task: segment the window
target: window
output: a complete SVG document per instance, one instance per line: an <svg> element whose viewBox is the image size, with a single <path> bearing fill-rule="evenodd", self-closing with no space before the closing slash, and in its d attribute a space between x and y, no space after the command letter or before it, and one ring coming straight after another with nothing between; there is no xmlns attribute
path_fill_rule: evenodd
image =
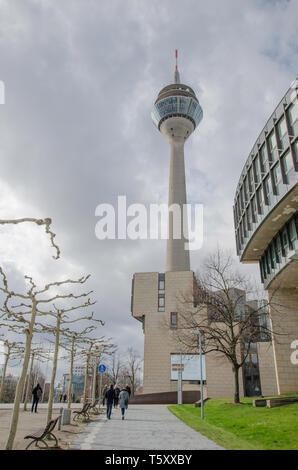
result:
<svg viewBox="0 0 298 470"><path fill-rule="evenodd" d="M164 294L159 294L158 297L158 311L164 311L165 305L165 299Z"/></svg>
<svg viewBox="0 0 298 470"><path fill-rule="evenodd" d="M281 170L280 168L280 164L278 163L274 166L273 171L273 178L275 190L275 192L278 196L280 194L279 187L280 184L282 180Z"/></svg>
<svg viewBox="0 0 298 470"><path fill-rule="evenodd" d="M298 117L298 108L297 103L295 103L291 105L288 110L288 115L289 121L291 126L293 126Z"/></svg>
<svg viewBox="0 0 298 470"><path fill-rule="evenodd" d="M277 145L276 143L276 139L274 131L272 131L269 136L268 139L268 143L270 152L272 153L274 149L275 149Z"/></svg>
<svg viewBox="0 0 298 470"><path fill-rule="evenodd" d="M171 312L170 317L170 324L171 328L177 328L177 318L178 320L177 316L178 316L176 312Z"/></svg>
<svg viewBox="0 0 298 470"><path fill-rule="evenodd" d="M261 172L266 173L267 173L268 169L268 164L267 155L265 147L265 143L260 149L260 158L261 168Z"/></svg>
<svg viewBox="0 0 298 470"><path fill-rule="evenodd" d="M293 164L291 154L289 150L284 156L282 159L282 166L285 178L286 183L289 184L290 182L289 178L289 174L293 168Z"/></svg>
<svg viewBox="0 0 298 470"><path fill-rule="evenodd" d="M284 117L282 117L279 121L277 125L277 129L280 142L282 145L282 139L287 132L286 122Z"/></svg>
<svg viewBox="0 0 298 470"><path fill-rule="evenodd" d="M293 146L293 155L295 164L295 168L297 172L298 170L298 141L296 141Z"/></svg>
<svg viewBox="0 0 298 470"><path fill-rule="evenodd" d="M247 226L248 232L251 231L251 211L250 207L249 207L246 213L247 221Z"/></svg>
<svg viewBox="0 0 298 470"><path fill-rule="evenodd" d="M277 149L276 151L277 146L275 134L273 129L268 138L268 143L269 159L272 161L276 160L277 156Z"/></svg>
<svg viewBox="0 0 298 470"><path fill-rule="evenodd" d="M248 191L247 180L247 176L244 181L243 187L244 189L244 193L245 201L247 202L249 198L248 197Z"/></svg>
<svg viewBox="0 0 298 470"><path fill-rule="evenodd" d="M267 176L264 181L265 199L266 205L271 205L272 201L271 200L272 187L271 186L270 176Z"/></svg>
<svg viewBox="0 0 298 470"><path fill-rule="evenodd" d="M253 191L253 180L252 167L250 167L248 173L248 184L250 193L254 192Z"/></svg>
<svg viewBox="0 0 298 470"><path fill-rule="evenodd" d="M257 184L260 180L260 172L258 159L256 158L254 161L254 169L255 181Z"/></svg>
<svg viewBox="0 0 298 470"><path fill-rule="evenodd" d="M264 212L264 204L263 191L262 187L260 187L257 192L258 209L258 213L261 214L265 213Z"/></svg>
<svg viewBox="0 0 298 470"><path fill-rule="evenodd" d="M257 208L256 203L256 199L255 195L252 199L251 205L252 219L253 223L255 223L257 219Z"/></svg>

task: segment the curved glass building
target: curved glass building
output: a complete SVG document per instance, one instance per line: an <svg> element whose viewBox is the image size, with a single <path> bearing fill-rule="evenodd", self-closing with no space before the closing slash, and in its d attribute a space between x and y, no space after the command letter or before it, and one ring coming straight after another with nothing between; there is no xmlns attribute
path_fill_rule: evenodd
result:
<svg viewBox="0 0 298 470"><path fill-rule="evenodd" d="M298 80L295 80L271 115L258 137L243 168L237 187L234 202L234 218L237 252L242 263L259 263L262 282L270 297L274 294L281 307L279 322L283 327L284 332L288 327L298 340L298 185L298 117L297 90ZM296 369L291 386L287 376L277 376L280 392L286 393L298 390L298 378ZM281 338L279 342L287 341L287 352L283 351L283 358L279 366L284 369L284 374L289 373L291 350L290 336L286 340ZM277 322L277 312L270 311L273 324ZM276 366L278 371L278 347L276 341L275 352Z"/></svg>

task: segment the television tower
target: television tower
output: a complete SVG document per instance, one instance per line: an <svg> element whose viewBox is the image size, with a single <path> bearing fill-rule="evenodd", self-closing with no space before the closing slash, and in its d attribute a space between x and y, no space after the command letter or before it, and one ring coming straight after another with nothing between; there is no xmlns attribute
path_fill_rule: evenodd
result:
<svg viewBox="0 0 298 470"><path fill-rule="evenodd" d="M154 105L151 115L153 121L158 129L168 141L170 145L170 167L169 190L168 205L169 209L168 214L168 232L166 266L166 271L190 271L190 266L189 251L185 249L185 243L187 243L187 213L184 214L183 207L186 203L185 165L184 162L184 144L186 140L192 133L201 121L203 116L203 112L198 100L193 90L188 86L180 83L180 77L177 64L178 54L177 50L175 50L176 63L174 75L174 83L167 86L160 91ZM170 208L173 204L177 204L180 208L181 217L179 227L174 226L175 216ZM177 234L181 234L178 239Z"/></svg>

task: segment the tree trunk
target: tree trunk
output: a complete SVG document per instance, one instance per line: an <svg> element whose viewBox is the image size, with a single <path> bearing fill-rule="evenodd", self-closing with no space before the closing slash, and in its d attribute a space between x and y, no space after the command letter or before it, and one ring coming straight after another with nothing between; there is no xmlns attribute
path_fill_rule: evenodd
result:
<svg viewBox="0 0 298 470"><path fill-rule="evenodd" d="M74 348L75 338L73 335L72 340L71 352L70 371L70 378L68 390L68 403L67 407L70 408L71 408L71 396L73 392L72 390L73 374L74 355Z"/></svg>
<svg viewBox="0 0 298 470"><path fill-rule="evenodd" d="M239 383L239 368L234 366L233 368L234 376L234 387L235 385L234 394L234 403L240 403Z"/></svg>
<svg viewBox="0 0 298 470"><path fill-rule="evenodd" d="M32 372L33 370L34 357L35 355L33 351L31 359L30 371L29 372L27 384L25 397L24 400L24 408L23 406L24 411L27 411L27 404L29 395L29 391L31 383Z"/></svg>
<svg viewBox="0 0 298 470"><path fill-rule="evenodd" d="M52 418L52 414L54 395L54 386L55 382L57 365L59 348L60 326L61 318L61 314L58 314L57 317L56 330L55 345L55 349L53 363L53 367L51 379L49 395L48 407L47 420L47 424Z"/></svg>
<svg viewBox="0 0 298 470"><path fill-rule="evenodd" d="M33 328L35 323L36 315L36 302L34 299L32 302L32 312L29 327L27 331L26 338L26 342L23 365L21 375L18 381L16 389L14 404L10 427L8 438L6 445L6 450L12 450L15 437L17 429L19 414L20 403L21 401L24 385L29 363L31 350L31 346L33 334Z"/></svg>
<svg viewBox="0 0 298 470"><path fill-rule="evenodd" d="M0 392L0 402L1 402L4 391L5 383L6 372L9 359L10 355L10 350L8 349L5 360L3 368L2 377Z"/></svg>
<svg viewBox="0 0 298 470"><path fill-rule="evenodd" d="M83 403L86 404L87 400L87 396L88 378L89 361L90 359L90 352L88 351L87 355L86 366L85 377L84 388L83 399Z"/></svg>

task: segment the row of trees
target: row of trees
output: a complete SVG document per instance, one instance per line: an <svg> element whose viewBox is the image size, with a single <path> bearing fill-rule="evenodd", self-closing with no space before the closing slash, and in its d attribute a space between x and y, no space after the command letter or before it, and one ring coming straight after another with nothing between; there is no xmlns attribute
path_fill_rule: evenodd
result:
<svg viewBox="0 0 298 470"><path fill-rule="evenodd" d="M44 352L34 345L33 339L43 337L49 340L51 336L54 344L54 352L52 360L52 373L50 385L47 416L47 420L51 420L54 397L54 389L60 348L67 350L70 356L70 391L72 382L74 361L78 352L86 358L86 371L85 390L87 382L88 367L91 356L95 350L98 357L104 354L109 354L114 348L110 338L98 335L97 328L104 325L102 321L96 318L90 310L96 302L91 298L93 292L86 289L82 292L91 275L83 276L78 279L68 279L52 282L39 287L32 277L24 275L25 285L24 290L16 292L10 285L4 268L0 265L0 297L2 305L0 309L0 326L6 333L5 347L6 351L0 391L0 399L4 389L6 372L9 359L21 358L21 370L15 393L12 417L6 445L7 450L12 449L17 429L20 407L27 375L28 375L24 400L24 409L26 409L31 387L30 379L36 359L41 360L46 359ZM0 225L15 224L30 222L45 227L46 234L50 236L50 242L55 251L54 259L58 259L60 255L60 249L54 240L56 236L51 229L51 219L41 219L25 218L13 220L0 220ZM15 339L18 334L22 337L21 341ZM71 405L69 392L68 406ZM9 339L9 335L14 337L13 341ZM83 396L86 401L86 389Z"/></svg>

